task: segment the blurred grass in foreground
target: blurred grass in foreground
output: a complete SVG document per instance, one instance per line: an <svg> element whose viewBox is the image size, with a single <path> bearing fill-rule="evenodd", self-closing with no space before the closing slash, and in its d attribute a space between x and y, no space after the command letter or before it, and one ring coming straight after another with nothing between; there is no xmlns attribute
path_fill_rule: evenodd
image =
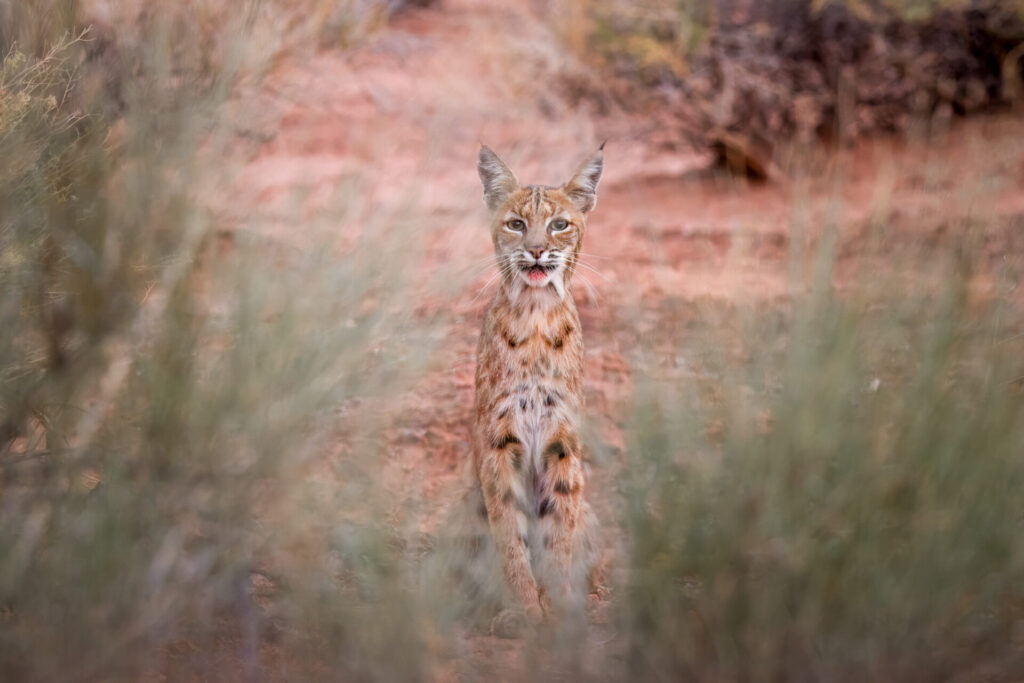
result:
<svg viewBox="0 0 1024 683"><path fill-rule="evenodd" d="M113 107L101 88L93 101L75 87L84 70L83 41L65 39L34 54L11 49L4 56L0 96L0 258L0 417L0 678L7 680L135 679L154 675L225 680L259 675L308 679L339 675L411 678L422 669L413 595L376 484L385 416L372 408L380 397L393 397L429 355L430 338L423 322L411 334L405 259L414 257L418 238L395 216L376 210L354 215L339 192L338 205L302 223L304 248L291 250L243 232L225 234L214 218L235 171L224 103L241 75L235 67L252 58L243 41L225 46L214 71L178 67L185 37L154 9L138 43L122 47L133 75L114 89L121 101Z"/></svg>
<svg viewBox="0 0 1024 683"><path fill-rule="evenodd" d="M897 287L892 263L873 263L871 278L838 295L831 285L831 267L821 266L815 290L788 309L753 312L726 307L702 314L684 356L700 372L646 387L631 426L627 534L632 544L630 583L623 610L630 646L628 671L656 680L1009 680L1024 670L1024 543L1020 542L1024 515L1024 392L1020 312L997 296L987 303L970 303L965 278L973 259L968 250L948 259L943 248L924 254L925 260L949 261L943 291L910 293Z"/></svg>
<svg viewBox="0 0 1024 683"><path fill-rule="evenodd" d="M243 230L226 236L215 218L233 172L223 105L247 60L227 49L213 74L171 69L174 34L155 21L117 107L75 98L76 45L67 40L46 53L4 56L0 117L0 402L0 678L7 680L177 679L414 680L440 677L456 655L478 651L448 629L464 596L418 568L415 532L397 524L382 482L382 429L429 354L438 330L412 314L422 290L414 278L425 238L407 219L346 198L360 191L357 177L330 209L302 222L303 248L283 247ZM637 406L630 424L622 519L630 549L610 610L617 632L607 648L575 650L574 633L529 644L530 655L589 652L600 664L564 670L610 679L795 680L938 680L955 673L1010 677L1021 670L1022 505L1021 313L1006 302L973 303L966 290L972 255L951 262L943 292L895 298L881 263L870 281L837 295L824 265L814 292L780 308L747 314L724 302L711 304L678 349L693 372L644 385L655 369L637 365ZM516 675L489 669L486 655L465 676ZM123 119L112 133L108 114L116 109Z"/></svg>

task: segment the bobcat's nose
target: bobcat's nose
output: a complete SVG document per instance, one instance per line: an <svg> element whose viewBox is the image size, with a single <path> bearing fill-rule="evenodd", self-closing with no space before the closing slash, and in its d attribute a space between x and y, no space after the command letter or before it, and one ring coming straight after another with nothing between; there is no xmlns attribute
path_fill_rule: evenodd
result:
<svg viewBox="0 0 1024 683"><path fill-rule="evenodd" d="M540 259L544 252L544 247L543 246L539 247L526 247L526 251L536 260L540 260Z"/></svg>

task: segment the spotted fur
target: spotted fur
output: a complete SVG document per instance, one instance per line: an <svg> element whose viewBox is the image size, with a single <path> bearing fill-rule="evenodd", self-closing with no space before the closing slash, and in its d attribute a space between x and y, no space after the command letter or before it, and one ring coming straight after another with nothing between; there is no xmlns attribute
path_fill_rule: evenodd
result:
<svg viewBox="0 0 1024 683"><path fill-rule="evenodd" d="M477 356L473 465L484 500L484 509L508 586L526 614L536 621L551 608L550 601L568 601L579 592L576 579L583 575L592 515L584 497L584 475L579 434L583 406L583 344L579 317L570 291L588 216L596 204L596 192L603 166L602 149L585 161L563 187L535 185L521 186L513 173L488 147L480 149L478 168L491 218L491 234L502 281L485 316Z"/></svg>

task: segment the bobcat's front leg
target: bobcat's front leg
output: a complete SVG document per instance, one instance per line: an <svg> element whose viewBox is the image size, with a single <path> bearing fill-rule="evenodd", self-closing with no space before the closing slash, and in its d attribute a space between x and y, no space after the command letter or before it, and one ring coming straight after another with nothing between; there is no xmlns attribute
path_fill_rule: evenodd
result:
<svg viewBox="0 0 1024 683"><path fill-rule="evenodd" d="M538 515L542 522L546 549L546 573L552 592L552 598L564 607L574 595L574 551L578 544L578 534L582 532L581 526L583 513L583 486L584 480L580 450L578 439L571 433L563 432L551 441L543 452L544 473Z"/></svg>
<svg viewBox="0 0 1024 683"><path fill-rule="evenodd" d="M492 446L482 459L480 477L489 524L506 580L529 620L536 623L543 617L542 597L531 569L529 549L526 542L527 520L523 505L526 499L520 472L522 467L523 447L518 438L508 435Z"/></svg>

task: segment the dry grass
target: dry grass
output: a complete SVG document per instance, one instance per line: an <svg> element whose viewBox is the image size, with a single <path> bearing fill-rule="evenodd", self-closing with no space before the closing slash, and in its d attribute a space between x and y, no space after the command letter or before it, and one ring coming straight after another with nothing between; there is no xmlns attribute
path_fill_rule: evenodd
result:
<svg viewBox="0 0 1024 683"><path fill-rule="evenodd" d="M0 198L0 315L6 330L0 350L0 489L2 677L13 680L132 679L161 672L177 677L232 677L256 669L271 640L283 649L282 670L315 679L325 666L334 671L391 671L401 679L418 670L418 632L403 617L414 607L388 527L365 522L377 499L371 476L381 418L370 407L377 396L394 396L426 357L429 339L422 324L412 345L405 297L412 285L393 273L416 241L394 226L394 216L353 215L342 206L306 222L306 250L292 253L246 236L219 237L208 200L226 190L232 173L222 102L238 76L221 69L212 78L184 78L177 36L154 21L137 77L123 89L117 136L110 135L107 103L59 96L74 87L78 43L63 41L36 58L12 51L4 60L0 135L5 175ZM357 244L340 247L333 235L349 221L369 231ZM337 469L322 457L344 428L344 460ZM397 604L380 622L365 619L370 604ZM400 658L384 656L402 638L411 642Z"/></svg>
<svg viewBox="0 0 1024 683"><path fill-rule="evenodd" d="M886 292L896 273L876 263L875 283L861 282L840 296L830 288L831 269L822 269L816 292L796 302L792 312L725 309L703 319L679 354L688 359L687 372L650 384L638 406L632 429L628 527L634 573L623 621L632 642L629 669L652 679L749 680L943 680L954 673L966 680L1001 680L1021 670L1022 652L1010 645L1023 617L1020 590L1024 553L1018 539L1024 511L1015 492L1024 475L1020 452L1024 413L1019 319L1007 300L969 305L959 268L947 268L944 290L893 301Z"/></svg>
<svg viewBox="0 0 1024 683"><path fill-rule="evenodd" d="M302 219L302 248L287 247L219 224L210 197L225 195L235 174L226 99L252 66L233 49L179 44L173 17L139 26L137 71L116 106L75 91L78 46L68 40L38 53L9 52L0 73L0 321L6 331L0 342L0 678L7 680L269 679L415 680L442 677L466 649L465 625L451 615L473 609L444 576L422 570L432 539L421 538L414 511L397 510L382 478L387 428L411 383L429 366L446 330L418 304L437 284L418 269L426 240L410 223L416 203L391 211L356 201L358 178L325 209ZM607 525L625 530L627 545L607 613L612 640L597 647L579 630L542 631L523 645L536 674L602 679L825 680L1010 680L1020 672L1024 549L1021 541L1024 422L1020 272L1000 270L990 297L971 296L972 271L984 261L966 224L960 238L934 244L915 256L945 265L941 286L895 301L889 288L903 265L892 253L838 293L826 240L808 294L769 308L710 302L683 322L669 318L634 351L636 402L628 423L620 517ZM466 678L487 678L505 671L462 669ZM677 366L657 364L667 341ZM613 313L626 326L631 310Z"/></svg>

